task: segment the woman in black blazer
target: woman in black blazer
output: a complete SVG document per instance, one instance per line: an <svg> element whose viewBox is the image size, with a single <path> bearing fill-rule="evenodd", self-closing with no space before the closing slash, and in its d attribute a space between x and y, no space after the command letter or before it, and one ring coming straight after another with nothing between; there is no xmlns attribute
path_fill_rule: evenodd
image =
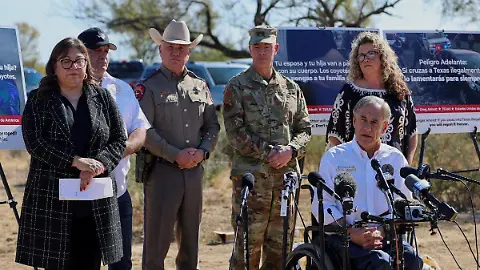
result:
<svg viewBox="0 0 480 270"><path fill-rule="evenodd" d="M17 245L16 262L28 265L50 269L100 269L100 261L107 265L120 260L122 256L122 238L116 196L92 201L71 201L59 200L59 178L81 178L79 190L85 190L93 177L109 176L125 152L126 138L122 121L114 100L106 90L100 87L93 78L87 50L81 41L71 38L66 38L58 43L53 50L46 66L46 75L42 80L38 89L30 92L23 115L22 131L26 147L31 156L30 167L24 195ZM117 191L113 180L113 192Z"/></svg>

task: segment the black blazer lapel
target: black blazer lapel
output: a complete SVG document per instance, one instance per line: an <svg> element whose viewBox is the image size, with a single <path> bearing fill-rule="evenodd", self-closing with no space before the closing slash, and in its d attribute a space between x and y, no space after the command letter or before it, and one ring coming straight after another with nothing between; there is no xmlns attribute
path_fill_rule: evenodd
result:
<svg viewBox="0 0 480 270"><path fill-rule="evenodd" d="M53 111L53 116L60 129L64 134L66 136L70 139L70 129L67 123L67 120L66 109L62 101L61 101L59 96L55 95L53 95L53 97L50 101L50 105Z"/></svg>
<svg viewBox="0 0 480 270"><path fill-rule="evenodd" d="M89 110L91 122L91 127L90 146L92 146L98 132L100 123L101 122L99 118L101 115L102 104L98 100L98 96L99 98L98 92L91 86L87 86L84 93L86 96L87 101L87 105Z"/></svg>

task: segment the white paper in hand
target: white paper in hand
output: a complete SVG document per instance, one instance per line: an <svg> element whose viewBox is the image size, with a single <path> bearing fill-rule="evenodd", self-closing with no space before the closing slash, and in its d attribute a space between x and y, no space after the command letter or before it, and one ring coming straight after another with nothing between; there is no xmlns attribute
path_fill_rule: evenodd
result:
<svg viewBox="0 0 480 270"><path fill-rule="evenodd" d="M63 178L59 179L59 200L94 200L111 197L113 196L113 191L112 180L109 176L104 178L93 178L89 185L88 185L84 191L80 191L80 178Z"/></svg>

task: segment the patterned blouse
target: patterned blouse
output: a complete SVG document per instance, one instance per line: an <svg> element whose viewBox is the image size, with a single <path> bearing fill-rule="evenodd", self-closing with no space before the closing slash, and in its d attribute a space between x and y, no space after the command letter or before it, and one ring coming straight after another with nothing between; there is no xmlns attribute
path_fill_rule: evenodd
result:
<svg viewBox="0 0 480 270"><path fill-rule="evenodd" d="M408 96L406 101L401 101L395 96L389 94L384 90L370 89L358 87L353 82L348 82L343 87L336 98L327 128L327 145L328 143L328 137L335 137L342 143L347 142L352 140L354 136L353 117L353 110L357 102L362 98L366 96L376 96L386 100L390 107L392 115L389 120L389 124L387 130L382 136L382 142L399 149L406 156L408 144L408 140L410 136L416 133L416 115L414 111L413 102L411 96Z"/></svg>

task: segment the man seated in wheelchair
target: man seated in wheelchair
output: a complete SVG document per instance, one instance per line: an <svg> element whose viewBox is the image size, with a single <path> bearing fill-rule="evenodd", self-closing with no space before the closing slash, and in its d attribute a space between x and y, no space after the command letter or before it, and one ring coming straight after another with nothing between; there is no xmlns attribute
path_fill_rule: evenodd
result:
<svg viewBox="0 0 480 270"><path fill-rule="evenodd" d="M350 173L356 181L356 194L352 194L354 211L346 217L347 227L357 221L361 220L361 213L367 210L370 215L383 216L391 211L385 195L377 186L376 173L370 164L373 159L377 159L385 170L385 166L395 169L391 174L394 179L394 185L410 199L412 195L405 185L399 173L400 169L408 165L407 161L403 154L395 148L381 142L381 137L388 128L391 113L389 105L382 99L374 96L368 96L361 99L354 108L353 123L355 131L353 140L334 147L325 152L320 164L319 173L329 187L333 190L341 177L335 177L342 173ZM353 269L391 269L390 245L386 243L385 232L382 226L376 227L351 227L347 230L350 236L349 250L350 264ZM343 219L342 204L323 191L324 197L323 205L324 215L324 225L342 225ZM404 241L404 261L405 269L423 269L422 259L416 255L411 245ZM330 251L337 253L340 259L343 255L343 237L336 234L327 234L326 239ZM318 220L318 198L315 191L311 210ZM390 218L391 214L384 216Z"/></svg>

